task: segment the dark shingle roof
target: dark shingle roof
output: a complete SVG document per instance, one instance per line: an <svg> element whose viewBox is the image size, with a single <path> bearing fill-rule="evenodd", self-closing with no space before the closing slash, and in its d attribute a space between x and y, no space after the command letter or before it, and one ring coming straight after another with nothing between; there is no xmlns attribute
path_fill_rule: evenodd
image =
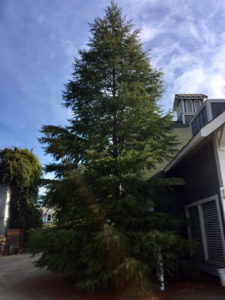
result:
<svg viewBox="0 0 225 300"><path fill-rule="evenodd" d="M200 98L200 99L204 98L208 98L208 96L203 94L175 94L175 98L184 99L196 99Z"/></svg>

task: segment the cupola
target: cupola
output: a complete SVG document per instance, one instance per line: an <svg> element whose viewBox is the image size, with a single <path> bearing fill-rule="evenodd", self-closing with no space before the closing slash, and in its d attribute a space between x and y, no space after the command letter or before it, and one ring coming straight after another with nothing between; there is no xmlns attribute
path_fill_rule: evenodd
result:
<svg viewBox="0 0 225 300"><path fill-rule="evenodd" d="M177 114L177 121L182 122L183 124L189 126L190 122L194 116L200 109L203 104L203 103L208 97L207 95L201 94L175 94L173 109Z"/></svg>

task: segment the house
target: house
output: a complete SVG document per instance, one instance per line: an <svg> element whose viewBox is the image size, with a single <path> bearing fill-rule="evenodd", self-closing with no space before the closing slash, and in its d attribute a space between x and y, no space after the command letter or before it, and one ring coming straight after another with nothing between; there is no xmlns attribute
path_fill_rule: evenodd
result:
<svg viewBox="0 0 225 300"><path fill-rule="evenodd" d="M10 227L10 208L11 196L11 192L10 187L4 184L0 184L0 236L2 235L6 235L7 232ZM52 225L53 223L54 209L45 207L41 207L42 213L42 221L44 226Z"/></svg>
<svg viewBox="0 0 225 300"><path fill-rule="evenodd" d="M177 113L177 121L185 125L190 125L191 132L192 136L189 140L171 161L167 165L164 169L164 175L167 177L181 177L184 181L184 185L177 188L179 205L179 209L185 211L186 218L190 220L190 224L188 228L188 234L189 238L198 242L199 246L198 250L193 257L200 268L217 276L217 269L225 266L225 99L208 99L207 95L197 94L177 94L174 100L174 109Z"/></svg>
<svg viewBox="0 0 225 300"><path fill-rule="evenodd" d="M46 207L42 207L42 221L44 226L48 226L53 224L54 210L54 209Z"/></svg>
<svg viewBox="0 0 225 300"><path fill-rule="evenodd" d="M6 185L0 184L0 235L5 235L9 227L10 215L10 204L11 194L10 187Z"/></svg>

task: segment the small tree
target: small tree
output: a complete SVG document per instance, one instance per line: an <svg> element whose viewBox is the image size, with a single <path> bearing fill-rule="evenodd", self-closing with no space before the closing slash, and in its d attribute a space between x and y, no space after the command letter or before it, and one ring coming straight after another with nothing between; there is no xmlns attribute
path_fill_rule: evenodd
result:
<svg viewBox="0 0 225 300"><path fill-rule="evenodd" d="M49 184L49 191L46 197L47 204L56 208L56 227L35 232L30 243L33 253L42 253L37 265L45 266L54 271L66 271L75 274L78 287L93 291L111 286L123 288L134 294L142 293L157 282L157 271L161 254L167 271L171 271L178 253L184 253L186 244L179 236L172 232L172 227L169 217L149 210L153 201L153 188L144 180L143 171L152 168L158 162L169 157L175 146L174 138L170 132L170 115L164 115L157 104L162 92L161 72L154 70L150 64L148 54L142 50L142 46L138 38L138 31L133 30L133 25L122 17L120 9L112 2L103 18L98 18L90 25L91 37L88 44L88 50L80 50L80 57L75 59L73 77L66 86L64 94L65 105L72 110L73 116L68 127L46 126L42 128L43 137L41 141L45 146L46 153L51 154L57 162L47 166L46 171L55 171L58 180Z"/></svg>
<svg viewBox="0 0 225 300"><path fill-rule="evenodd" d="M41 166L36 156L31 152L26 149L22 149L16 148L12 149L6 148L0 151L0 178L1 182L10 186L12 192L11 205L10 203L11 213L11 219L10 228L20 228L26 230L32 227L37 227L41 225L41 214L37 206L38 187L40 183L41 170Z"/></svg>

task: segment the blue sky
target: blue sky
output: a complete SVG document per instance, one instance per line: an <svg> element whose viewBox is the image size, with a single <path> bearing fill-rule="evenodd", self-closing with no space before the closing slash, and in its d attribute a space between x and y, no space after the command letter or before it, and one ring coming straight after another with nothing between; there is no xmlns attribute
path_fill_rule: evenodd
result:
<svg viewBox="0 0 225 300"><path fill-rule="evenodd" d="M88 23L92 23L97 16L103 16L105 7L109 4L109 0L0 0L0 148L17 146L18 147L32 149L44 165L50 159L45 156L40 144L37 140L41 126L45 124L63 125L70 116L69 111L63 108L61 95L65 83L71 78L73 57L77 55L77 50L84 48L88 40L89 32ZM161 103L165 110L171 109L175 93L205 93L211 98L225 98L225 2L221 0L162 0L121 0L117 2L128 19L132 19L135 26L141 30L140 37L143 43L144 50L151 49L151 63L157 68L161 68L164 73L164 82L165 92Z"/></svg>

